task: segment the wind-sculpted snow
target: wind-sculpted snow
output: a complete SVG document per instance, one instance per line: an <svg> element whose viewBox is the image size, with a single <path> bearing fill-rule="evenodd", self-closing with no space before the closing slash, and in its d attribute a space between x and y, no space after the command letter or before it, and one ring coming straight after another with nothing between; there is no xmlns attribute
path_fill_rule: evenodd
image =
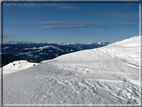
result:
<svg viewBox="0 0 142 107"><path fill-rule="evenodd" d="M141 58L140 54L140 37L139 36L122 41L100 48L82 51L72 53L60 56L52 60L43 61L41 64L22 70L19 72L12 73L4 77L4 104L45 104L50 105L59 104L63 105L70 104L74 105L81 104L94 105L99 104L108 105L106 104L129 105L134 105L132 106L140 105L140 76L141 65L140 58ZM139 45L130 45L129 41L134 44L139 44Z"/></svg>

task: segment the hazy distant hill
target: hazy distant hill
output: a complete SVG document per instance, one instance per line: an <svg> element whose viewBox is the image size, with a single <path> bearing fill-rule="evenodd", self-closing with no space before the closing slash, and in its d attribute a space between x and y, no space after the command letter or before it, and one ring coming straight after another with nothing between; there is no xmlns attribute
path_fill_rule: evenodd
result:
<svg viewBox="0 0 142 107"><path fill-rule="evenodd" d="M24 60L24 59L17 56L15 56L11 54L2 54L2 65L1 66L7 65L8 63L18 60Z"/></svg>

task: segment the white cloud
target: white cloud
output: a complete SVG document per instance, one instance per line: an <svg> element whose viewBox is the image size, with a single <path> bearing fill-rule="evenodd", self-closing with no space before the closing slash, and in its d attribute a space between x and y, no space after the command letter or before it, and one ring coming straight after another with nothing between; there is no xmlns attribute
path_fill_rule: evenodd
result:
<svg viewBox="0 0 142 107"><path fill-rule="evenodd" d="M99 13L99 15L102 15L106 17L106 16L109 17L116 17L121 18L119 17L123 18L136 19L140 18L139 17L139 13L114 13L106 12L102 12L104 13Z"/></svg>
<svg viewBox="0 0 142 107"><path fill-rule="evenodd" d="M139 27L139 24L135 23L113 23L113 25L126 25L132 27Z"/></svg>
<svg viewBox="0 0 142 107"><path fill-rule="evenodd" d="M81 7L69 4L61 3L55 3L57 2L53 3L47 3L49 2L45 3L47 2L43 3L33 3L35 2L31 3L32 2L28 3L27 2L23 3L4 3L6 7L7 6L20 7L27 7L25 8L34 7L53 7L59 9L76 9L81 8Z"/></svg>
<svg viewBox="0 0 142 107"><path fill-rule="evenodd" d="M122 17L127 18L138 19L139 17L139 13L127 13L123 14L121 13L117 13L112 15L114 16L112 17Z"/></svg>
<svg viewBox="0 0 142 107"><path fill-rule="evenodd" d="M62 9L77 9L82 7L74 6L61 6L57 8Z"/></svg>
<svg viewBox="0 0 142 107"><path fill-rule="evenodd" d="M21 27L15 28L11 28L14 29L47 29L60 28L90 28L101 27L105 27L107 26L97 25L61 25L63 26L59 25L51 26L48 25L46 26L33 27L29 28L21 28L23 27L19 28Z"/></svg>
<svg viewBox="0 0 142 107"><path fill-rule="evenodd" d="M20 35L13 35L5 34L4 32L3 37L4 38L12 38L16 36L22 36ZM1 32L0 35L1 37Z"/></svg>
<svg viewBox="0 0 142 107"><path fill-rule="evenodd" d="M51 23L49 24L54 23L60 23L65 21L44 21L42 22L34 22L37 23L44 23L48 24Z"/></svg>

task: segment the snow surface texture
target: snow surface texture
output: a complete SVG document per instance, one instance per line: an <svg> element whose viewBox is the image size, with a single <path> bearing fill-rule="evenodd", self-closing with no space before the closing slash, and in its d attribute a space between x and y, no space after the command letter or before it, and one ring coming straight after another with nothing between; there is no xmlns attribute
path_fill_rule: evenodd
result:
<svg viewBox="0 0 142 107"><path fill-rule="evenodd" d="M90 104L94 105L99 104L105 105L110 104L117 105L115 104L124 105L140 105L140 78L141 64L140 59L141 61L140 40L141 36L135 36L135 37L111 44L107 46L95 49L85 50L64 55L63 55L52 60L43 61L42 63L30 68L24 69L19 70L19 72L10 73L10 74L4 77L4 88L3 86L4 91L3 96L4 94L4 104L44 104L51 105L57 104L61 105L72 104L85 104L90 105ZM3 72L7 71L5 69L12 69L9 65L6 65ZM8 68L6 66L9 66Z"/></svg>

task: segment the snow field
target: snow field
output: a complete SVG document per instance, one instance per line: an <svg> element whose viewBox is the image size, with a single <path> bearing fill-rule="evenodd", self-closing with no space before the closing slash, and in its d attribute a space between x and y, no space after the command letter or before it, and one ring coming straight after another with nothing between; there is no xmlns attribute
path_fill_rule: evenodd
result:
<svg viewBox="0 0 142 107"><path fill-rule="evenodd" d="M4 77L4 104L64 104L101 104L105 105L109 104L116 105L116 104L123 105L132 105L136 106L140 105L140 78L139 78L141 67L140 63L141 58L140 43L140 35L132 38L128 39L100 48L81 51L68 54L60 56L52 60L47 61L43 61L42 64L32 67L26 69L22 69L18 72L12 73Z"/></svg>
<svg viewBox="0 0 142 107"><path fill-rule="evenodd" d="M19 61L15 61L8 64L3 67L3 74L4 76L9 74L12 73L25 69L33 66L38 65L38 63L31 63L27 61L23 60L17 60Z"/></svg>

